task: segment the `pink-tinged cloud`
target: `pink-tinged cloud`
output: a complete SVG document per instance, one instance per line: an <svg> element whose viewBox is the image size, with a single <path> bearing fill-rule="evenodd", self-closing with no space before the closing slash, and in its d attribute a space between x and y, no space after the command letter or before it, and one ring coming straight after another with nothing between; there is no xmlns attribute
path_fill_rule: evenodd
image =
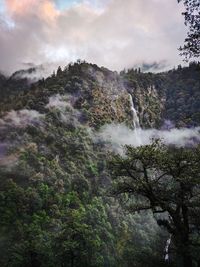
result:
<svg viewBox="0 0 200 267"><path fill-rule="evenodd" d="M16 17L24 17L32 15L32 16L35 15L47 21L51 21L55 19L59 14L59 12L56 8L53 1L49 0L7 0L5 1L8 13L14 19L16 19Z"/></svg>
<svg viewBox="0 0 200 267"><path fill-rule="evenodd" d="M7 0L5 1L8 11L11 15L16 14L22 15L30 12L30 10L34 7L40 2L42 1L38 0Z"/></svg>
<svg viewBox="0 0 200 267"><path fill-rule="evenodd" d="M19 68L23 67L22 63L31 62L38 64L46 62L65 65L79 58L113 69L118 70L129 67L144 61L148 63L156 62L167 60L171 68L182 61L179 55L178 48L183 42L186 33L186 29L182 15L181 17L182 6L175 0L104 0L104 7L99 9L100 0L95 0L97 4L91 4L92 1L85 0L80 3L62 10L58 10L55 4L56 0L5 0L7 11L6 17L13 22L14 26L9 27L8 23L1 23L1 16L0 19L0 70L14 71Z"/></svg>

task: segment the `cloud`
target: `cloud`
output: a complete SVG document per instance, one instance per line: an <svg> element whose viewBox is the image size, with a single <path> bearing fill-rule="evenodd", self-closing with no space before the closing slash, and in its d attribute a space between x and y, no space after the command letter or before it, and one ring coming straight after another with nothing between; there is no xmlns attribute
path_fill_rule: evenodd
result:
<svg viewBox="0 0 200 267"><path fill-rule="evenodd" d="M132 0L88 1L84 1L71 5L64 9L58 9L54 0L5 0L6 10L0 20L0 42L1 46L0 53L1 58L0 67L1 70L13 71L22 67L22 62L33 62L36 64L40 64L48 62L64 65L79 58L116 70L120 70L126 67L131 67L137 64L157 62L166 60L170 66L174 66L180 62L177 49L185 38L186 31L181 14L182 10L182 6L173 0Z"/></svg>
<svg viewBox="0 0 200 267"><path fill-rule="evenodd" d="M3 157L4 159L5 154L6 156L7 148L8 144L4 143L1 143L0 141L0 161Z"/></svg>
<svg viewBox="0 0 200 267"><path fill-rule="evenodd" d="M62 96L58 94L53 96L52 96L49 98L49 102L46 106L46 108L52 109L50 108L56 108L61 110L65 110L66 107L70 107L71 109L71 104L69 102L69 97L65 96Z"/></svg>
<svg viewBox="0 0 200 267"><path fill-rule="evenodd" d="M131 145L135 147L143 145L146 145L151 143L153 139L161 139L165 144L170 145L168 144L179 146L195 145L196 143L200 143L200 126L192 129L185 128L179 129L174 128L169 130L146 129L148 130L139 129L132 130L124 125L109 124L103 127L100 132L98 132L94 138L96 142L103 141L110 143L113 149L118 152L123 152L123 145Z"/></svg>
<svg viewBox="0 0 200 267"><path fill-rule="evenodd" d="M46 108L50 109L50 110L55 108L59 110L60 110L60 121L66 125L76 126L80 126L80 124L79 120L81 120L81 112L73 108L72 104L70 103L74 102L74 97L73 97L69 95L62 95L59 94L52 96L49 98L49 102L46 106Z"/></svg>
<svg viewBox="0 0 200 267"><path fill-rule="evenodd" d="M24 79L24 78L28 79L29 83L33 83L43 78L47 78L56 68L56 66L54 65L48 66L50 65L37 65L30 63L24 63L24 69L17 71L16 72L12 74L12 78L15 79Z"/></svg>
<svg viewBox="0 0 200 267"><path fill-rule="evenodd" d="M168 65L169 63L165 60L163 60L159 62L154 61L152 62L142 62L133 66L133 68L140 68L142 72L157 72L162 71L168 68L169 67Z"/></svg>
<svg viewBox="0 0 200 267"><path fill-rule="evenodd" d="M21 17L25 17L33 15L35 16L38 12L41 12L40 17L42 19L47 20L45 21L52 20L58 15L59 15L59 11L55 8L53 1L49 0L19 0L5 0L8 13L15 20L16 18L16 20Z"/></svg>
<svg viewBox="0 0 200 267"><path fill-rule="evenodd" d="M31 124L38 124L43 116L43 115L38 112L39 111L23 109L18 111L13 110L8 112L7 113L4 117L0 119L0 129L5 129L8 127L18 127L23 128Z"/></svg>

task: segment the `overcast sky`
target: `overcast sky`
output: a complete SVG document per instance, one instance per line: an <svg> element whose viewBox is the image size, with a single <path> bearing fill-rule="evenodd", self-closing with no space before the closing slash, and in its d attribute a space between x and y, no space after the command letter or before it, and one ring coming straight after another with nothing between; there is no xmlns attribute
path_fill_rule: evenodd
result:
<svg viewBox="0 0 200 267"><path fill-rule="evenodd" d="M181 13L183 9L182 5L178 4L176 0L0 0L0 70L12 72L20 68L24 68L28 62L37 64L48 63L66 65L71 61L74 61L79 58L115 70L119 70L140 64L157 62L167 66L167 68L173 67L182 62L182 60L177 49L183 42L186 35L186 28L184 24L184 19Z"/></svg>

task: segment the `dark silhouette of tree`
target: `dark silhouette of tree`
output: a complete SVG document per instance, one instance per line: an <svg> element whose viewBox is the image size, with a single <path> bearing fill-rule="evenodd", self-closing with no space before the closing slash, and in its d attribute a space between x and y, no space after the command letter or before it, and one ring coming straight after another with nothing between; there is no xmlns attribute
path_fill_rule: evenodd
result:
<svg viewBox="0 0 200 267"><path fill-rule="evenodd" d="M60 66L59 66L56 73L58 76L62 74L62 70Z"/></svg>
<svg viewBox="0 0 200 267"><path fill-rule="evenodd" d="M126 152L125 156L115 155L111 158L110 167L114 185L113 193L117 195L128 194L130 203L128 208L132 212L146 210L150 210L157 215L157 224L163 227L172 235L173 245L176 249L177 254L181 260L181 266L187 267L193 265L194 260L192 256L192 245L194 245L193 235L197 234L198 225L194 224L194 218L199 216L200 177L200 167L199 163L200 155L200 148L181 148L167 147L157 142L150 145L143 146L136 148L130 146L126 146ZM157 214L163 214L162 218Z"/></svg>

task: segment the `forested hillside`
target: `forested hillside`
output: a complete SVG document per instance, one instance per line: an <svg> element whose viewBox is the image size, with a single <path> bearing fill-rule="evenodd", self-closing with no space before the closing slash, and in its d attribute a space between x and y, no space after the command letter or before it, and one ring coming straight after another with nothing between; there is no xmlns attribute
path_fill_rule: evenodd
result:
<svg viewBox="0 0 200 267"><path fill-rule="evenodd" d="M199 125L200 79L200 67L199 63L191 63L189 67L184 67L178 66L178 68L167 72L155 74L153 73L143 73L138 69L130 69L126 71L122 71L120 75L105 68L79 61L74 64L70 64L62 71L60 67L50 78L40 80L35 83L27 78L34 70L20 71L8 78L1 75L0 80L0 84L2 103L0 108L1 112L7 111L13 109L17 110L23 108L34 109L38 111L45 112L45 106L48 102L48 97L57 94L69 94L73 96L73 106L77 109L81 110L85 115L85 119L94 125L99 126L111 121L122 122L127 122L127 118L130 111L127 107L127 92L133 95L135 105L138 111L141 123L145 127L159 127L167 119L171 120L177 127L192 126Z"/></svg>
<svg viewBox="0 0 200 267"><path fill-rule="evenodd" d="M131 212L126 207L127 197L116 197L112 190L112 177L108 164L110 157L110 144L99 139L95 136L104 125L113 123L118 124L123 124L132 129L133 116L130 105L130 94L136 108L142 128L162 128L166 120L174 127L189 127L200 126L200 63L193 63L188 67L182 67L166 72L156 74L152 73L143 73L138 69L123 71L119 74L93 64L79 61L73 64L69 64L64 70L60 68L48 78L33 82L24 76L20 79L20 72L10 77L0 76L0 88L1 92L0 109L0 215L0 266L19 267L29 266L34 267L96 267L105 266L130 267L181 266L176 262L177 257L173 255L173 261L169 263L164 262L166 241L169 237L168 232L160 228L151 211ZM198 249L194 250L195 257L199 260Z"/></svg>

